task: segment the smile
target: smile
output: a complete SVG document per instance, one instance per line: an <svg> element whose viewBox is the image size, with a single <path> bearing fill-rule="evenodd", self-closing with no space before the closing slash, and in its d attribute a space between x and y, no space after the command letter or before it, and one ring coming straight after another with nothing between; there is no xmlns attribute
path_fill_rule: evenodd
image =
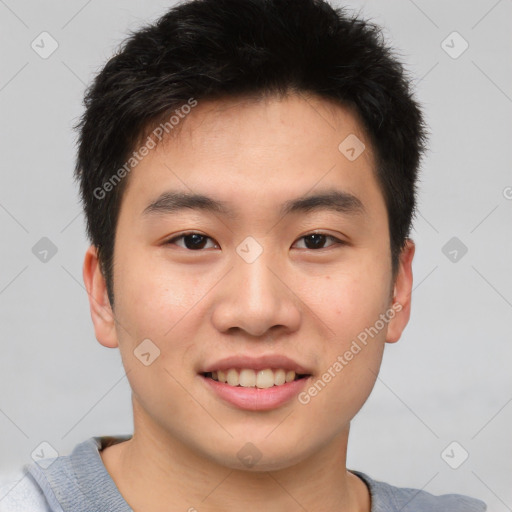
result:
<svg viewBox="0 0 512 512"><path fill-rule="evenodd" d="M269 368L257 371L249 368L245 369L239 369L231 368L227 370L219 370L205 373L204 377L235 387L239 387L265 389L271 388L275 386L280 386L308 376L299 374L292 370L278 369L271 369Z"/></svg>

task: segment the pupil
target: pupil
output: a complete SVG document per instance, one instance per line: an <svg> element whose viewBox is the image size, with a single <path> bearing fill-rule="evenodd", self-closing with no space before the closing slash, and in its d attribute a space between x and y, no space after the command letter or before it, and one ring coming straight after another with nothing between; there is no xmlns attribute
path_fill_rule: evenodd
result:
<svg viewBox="0 0 512 512"><path fill-rule="evenodd" d="M317 248L322 246L324 241L325 241L325 235L321 234L314 234L310 235L305 238L306 242L306 247L311 248ZM312 240L314 244L308 244L308 240Z"/></svg>
<svg viewBox="0 0 512 512"><path fill-rule="evenodd" d="M203 235L197 234L189 234L184 237L185 243L188 249L194 249L201 248L204 246L205 242L205 238ZM191 241L192 239L192 244L187 243L187 241Z"/></svg>

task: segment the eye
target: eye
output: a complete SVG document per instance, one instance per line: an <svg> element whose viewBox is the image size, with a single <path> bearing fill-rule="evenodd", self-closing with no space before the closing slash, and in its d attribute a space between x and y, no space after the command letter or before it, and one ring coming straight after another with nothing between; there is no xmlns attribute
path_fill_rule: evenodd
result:
<svg viewBox="0 0 512 512"><path fill-rule="evenodd" d="M312 234L305 235L298 240L304 239L306 241L305 245L306 245L305 249L311 249L316 250L325 248L324 245L327 239L331 239L334 243L329 246L336 245L343 245L344 242L333 236L322 233L310 233Z"/></svg>
<svg viewBox="0 0 512 512"><path fill-rule="evenodd" d="M173 238L164 243L167 245L174 244L186 249L193 250L199 250L205 248L206 243L204 242L207 240L214 240L209 237L200 233L194 232L189 232L191 233L186 233ZM176 244L176 241L183 239L184 245Z"/></svg>
<svg viewBox="0 0 512 512"><path fill-rule="evenodd" d="M166 241L165 245L172 244L176 245L192 251L204 249L207 240L214 240L209 237L200 233L193 232L183 234ZM334 245L343 245L344 242L333 236L322 233L312 233L307 235L302 236L299 240L303 239L306 241L305 245L305 249L309 249L314 250L323 249L326 241L330 239L333 243L327 247ZM177 240L183 240L184 245L176 244Z"/></svg>

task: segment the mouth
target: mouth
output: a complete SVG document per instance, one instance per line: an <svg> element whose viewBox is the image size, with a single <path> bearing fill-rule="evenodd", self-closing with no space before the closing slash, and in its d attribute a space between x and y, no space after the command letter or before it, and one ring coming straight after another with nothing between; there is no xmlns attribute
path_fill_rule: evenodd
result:
<svg viewBox="0 0 512 512"><path fill-rule="evenodd" d="M301 373L297 373L293 370L289 370L281 368L269 368L258 370L247 368L240 369L236 368L232 368L225 370L219 370L208 372L203 372L202 376L208 379L233 387L266 389L283 386L292 382L310 377L312 374Z"/></svg>
<svg viewBox="0 0 512 512"><path fill-rule="evenodd" d="M203 367L198 369L198 375L208 391L231 407L248 411L267 411L290 405L292 401L307 385L313 376L313 369L302 364L283 354L267 354L256 357L245 354L234 354L228 357L207 364Z"/></svg>

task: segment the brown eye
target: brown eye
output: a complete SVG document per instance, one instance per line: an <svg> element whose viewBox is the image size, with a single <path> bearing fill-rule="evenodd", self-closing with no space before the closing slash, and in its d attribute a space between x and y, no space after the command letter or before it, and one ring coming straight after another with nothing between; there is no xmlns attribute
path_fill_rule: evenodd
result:
<svg viewBox="0 0 512 512"><path fill-rule="evenodd" d="M312 250L324 249L324 246L327 240L331 240L335 242L327 247L334 245L341 245L345 243L333 236L321 233L311 233L313 234L305 235L298 240L305 240L305 248Z"/></svg>
<svg viewBox="0 0 512 512"><path fill-rule="evenodd" d="M171 244L177 245L186 249L194 251L204 249L206 244L208 240L212 240L211 238L205 235L198 233L193 232L180 235L171 239L166 242L166 245ZM183 240L183 245L175 243L179 240Z"/></svg>

